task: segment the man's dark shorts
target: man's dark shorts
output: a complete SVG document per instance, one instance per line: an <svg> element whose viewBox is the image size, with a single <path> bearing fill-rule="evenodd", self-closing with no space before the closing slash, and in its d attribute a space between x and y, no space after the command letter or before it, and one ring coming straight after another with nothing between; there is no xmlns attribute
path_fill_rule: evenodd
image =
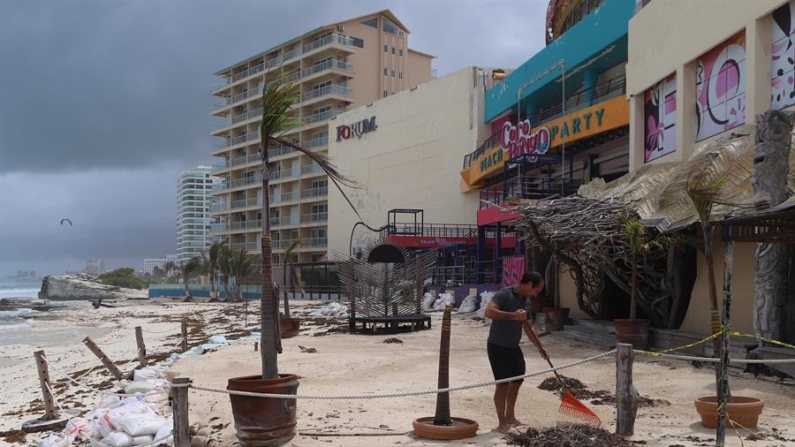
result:
<svg viewBox="0 0 795 447"><path fill-rule="evenodd" d="M524 356L520 347L508 348L487 342L487 352L495 380L503 379L517 376L524 375L526 371L526 366ZM523 379L512 381L521 383Z"/></svg>

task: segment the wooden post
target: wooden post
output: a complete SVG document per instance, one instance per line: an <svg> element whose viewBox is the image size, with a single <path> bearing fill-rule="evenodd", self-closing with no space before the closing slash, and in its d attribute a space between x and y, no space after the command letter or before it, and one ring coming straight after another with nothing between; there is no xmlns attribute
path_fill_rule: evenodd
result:
<svg viewBox="0 0 795 447"><path fill-rule="evenodd" d="M181 348L184 353L188 350L187 333L188 335L187 326L187 321L183 319L181 323L181 333L182 339L181 344Z"/></svg>
<svg viewBox="0 0 795 447"><path fill-rule="evenodd" d="M91 337L87 337L82 341L94 355L97 356L104 365L111 373L117 380L121 380L123 377L121 372L111 359L108 358L103 352L90 338Z"/></svg>
<svg viewBox="0 0 795 447"><path fill-rule="evenodd" d="M137 326L135 329L135 333L138 350L138 354L139 364L141 368L147 367L146 352L141 326Z"/></svg>
<svg viewBox="0 0 795 447"><path fill-rule="evenodd" d="M54 399L48 386L50 382L48 371L48 367L44 359L44 350L34 352L34 354L38 371L45 409L45 413L44 420L53 420L58 417L55 406Z"/></svg>
<svg viewBox="0 0 795 447"><path fill-rule="evenodd" d="M617 347L616 360L617 371L616 376L616 388L617 416L616 433L621 436L632 436L634 433L634 426L638 408L638 393L633 384L632 373L634 358L633 346L631 344L619 343Z"/></svg>
<svg viewBox="0 0 795 447"><path fill-rule="evenodd" d="M729 354L729 333L731 310L731 295L734 241L725 241L724 270L724 291L722 315L721 328L721 352L719 372L718 391L718 417L716 435L716 447L723 447L725 442L727 415L727 404L730 400L730 393L728 380Z"/></svg>
<svg viewBox="0 0 795 447"><path fill-rule="evenodd" d="M172 387L173 397L173 419L174 425L173 429L174 439L174 447L190 447L189 421L188 398L189 388L182 386ZM175 378L173 382L176 385L184 385L190 383L190 378Z"/></svg>

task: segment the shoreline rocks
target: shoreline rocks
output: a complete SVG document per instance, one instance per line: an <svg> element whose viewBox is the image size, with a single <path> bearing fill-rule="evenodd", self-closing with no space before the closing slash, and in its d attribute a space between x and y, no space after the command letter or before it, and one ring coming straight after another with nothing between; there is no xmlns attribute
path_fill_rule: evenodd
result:
<svg viewBox="0 0 795 447"><path fill-rule="evenodd" d="M52 276L47 276L43 279L41 289L38 294L39 300L62 301L89 300L120 300L148 298L148 291L129 289L103 284L96 278L87 274L79 273L75 274Z"/></svg>

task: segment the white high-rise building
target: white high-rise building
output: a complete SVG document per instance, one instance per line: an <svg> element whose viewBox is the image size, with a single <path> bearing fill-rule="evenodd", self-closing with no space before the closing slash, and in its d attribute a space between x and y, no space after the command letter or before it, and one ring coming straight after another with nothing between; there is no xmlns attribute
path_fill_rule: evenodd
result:
<svg viewBox="0 0 795 447"><path fill-rule="evenodd" d="M163 270L168 262L176 262L176 255L166 255L165 257L157 258L148 258L144 259L142 272L145 274L147 273L152 274L156 267Z"/></svg>
<svg viewBox="0 0 795 447"><path fill-rule="evenodd" d="M207 249L217 239L210 236L210 226L216 219L210 216L211 207L217 199L211 193L213 185L221 182L221 178L210 175L212 168L205 166L200 166L180 174L178 186L177 209L177 264L186 262L192 258L201 256L201 252Z"/></svg>

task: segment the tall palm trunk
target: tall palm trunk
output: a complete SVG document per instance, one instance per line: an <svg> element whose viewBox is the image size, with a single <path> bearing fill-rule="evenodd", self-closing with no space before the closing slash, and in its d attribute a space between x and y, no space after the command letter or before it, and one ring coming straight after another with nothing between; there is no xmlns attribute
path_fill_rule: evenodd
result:
<svg viewBox="0 0 795 447"><path fill-rule="evenodd" d="M721 327L719 317L718 302L714 269L714 260L712 252L712 244L715 227L708 224L703 226L704 251L707 267L710 307L710 322L711 334L716 334L720 332ZM714 357L720 357L722 349L721 337L716 337L712 339L713 345ZM719 364L715 363L716 389L717 394L719 391L720 373Z"/></svg>
<svg viewBox="0 0 795 447"><path fill-rule="evenodd" d="M631 258L632 260L631 294L630 309L630 313L629 320L635 320L637 316L636 307L636 303L637 271L637 264L636 260L637 256L635 251L633 249Z"/></svg>
<svg viewBox="0 0 795 447"><path fill-rule="evenodd" d="M452 306L447 304L444 311L441 335L439 364L438 377L438 389L444 389L449 387L449 371L450 349L451 317L451 312ZM436 409L433 424L435 425L448 426L452 424L450 408L449 392L437 393Z"/></svg>
<svg viewBox="0 0 795 447"><path fill-rule="evenodd" d="M227 301L230 301L232 297L230 294L229 289L229 285L230 277L227 275L223 275L224 288L225 292L225 297Z"/></svg>
<svg viewBox="0 0 795 447"><path fill-rule="evenodd" d="M272 264L272 242L271 238L269 208L270 203L269 196L268 149L270 139L268 135L262 134L262 187L263 203L262 208L261 259L261 348L261 359L263 379L278 379L278 347L280 335L278 325L278 301L274 295Z"/></svg>
<svg viewBox="0 0 795 447"><path fill-rule="evenodd" d="M283 292L284 310L284 314L285 318L291 318L289 303L288 297L287 282L287 271L288 267L287 262L285 262L283 272L283 286L284 290Z"/></svg>

